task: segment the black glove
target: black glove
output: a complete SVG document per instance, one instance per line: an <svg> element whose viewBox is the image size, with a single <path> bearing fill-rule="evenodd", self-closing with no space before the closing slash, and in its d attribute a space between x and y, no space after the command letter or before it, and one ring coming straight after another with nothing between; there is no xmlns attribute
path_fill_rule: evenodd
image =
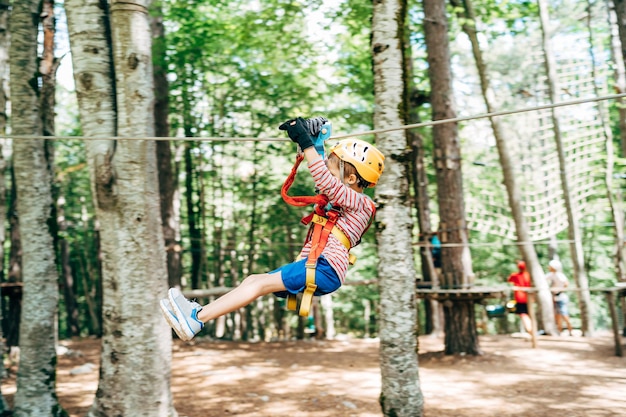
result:
<svg viewBox="0 0 626 417"><path fill-rule="evenodd" d="M309 119L305 119L306 124L310 135L314 137L318 135L320 132L321 128L324 124L328 122L328 119L320 116L320 117L313 118Z"/></svg>
<svg viewBox="0 0 626 417"><path fill-rule="evenodd" d="M279 130L286 130L291 140L299 145L301 150L305 151L304 150L310 147L314 146L312 139L309 134L309 129L307 128L305 120L299 117L299 118L289 120L279 126Z"/></svg>

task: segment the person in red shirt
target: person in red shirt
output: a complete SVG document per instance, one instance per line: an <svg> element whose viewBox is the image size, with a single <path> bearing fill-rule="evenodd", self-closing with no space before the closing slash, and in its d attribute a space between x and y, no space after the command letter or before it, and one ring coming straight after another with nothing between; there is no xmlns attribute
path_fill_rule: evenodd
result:
<svg viewBox="0 0 626 417"><path fill-rule="evenodd" d="M515 309L515 313L518 314L525 330L530 334L532 331L532 325L530 317L528 313L528 306L527 302L528 298L528 292L520 290L514 290L514 297L516 302ZM508 281L517 287L530 287L531 285L530 275L526 269L526 263L520 260L517 265L518 267L518 272L512 274L508 277Z"/></svg>

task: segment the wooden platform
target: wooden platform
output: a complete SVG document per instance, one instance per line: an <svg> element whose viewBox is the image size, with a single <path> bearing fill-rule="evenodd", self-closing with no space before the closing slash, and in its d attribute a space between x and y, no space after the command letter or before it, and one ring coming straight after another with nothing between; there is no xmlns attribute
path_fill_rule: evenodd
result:
<svg viewBox="0 0 626 417"><path fill-rule="evenodd" d="M417 297L427 299L438 301L453 300L466 301L470 300L479 301L489 298L501 298L511 293L513 287L507 286L503 286L501 287L475 287L464 289L452 289L430 288L417 288L416 293Z"/></svg>
<svg viewBox="0 0 626 417"><path fill-rule="evenodd" d="M530 293L537 293L539 289L534 287L516 287L512 286L482 287L478 286L467 288L451 289L417 287L416 294L417 297L441 302L450 301L471 301L480 302L485 299L492 298L496 298L500 299L511 294L511 292L516 290L523 291ZM626 282L620 282L611 287L591 287L587 289L591 292L602 292L606 296L610 314L615 343L615 352L616 356L623 357L623 350L616 304L621 298L626 297ZM580 288L567 288L560 291L575 292L581 292ZM532 322L534 320L534 314L530 314ZM533 336L533 347L535 347L535 339Z"/></svg>

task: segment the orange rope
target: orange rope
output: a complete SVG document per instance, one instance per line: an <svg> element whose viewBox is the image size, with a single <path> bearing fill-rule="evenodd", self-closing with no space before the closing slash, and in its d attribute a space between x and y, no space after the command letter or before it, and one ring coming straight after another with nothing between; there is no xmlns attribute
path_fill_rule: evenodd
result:
<svg viewBox="0 0 626 417"><path fill-rule="evenodd" d="M289 196L288 192L293 183L299 166L304 158L304 154L298 154L295 162L289 175L285 181L281 189L281 196L286 203L293 206L302 207L312 204L316 204L316 212L321 211L323 215L323 208L327 205L329 200L327 196L319 194L314 196Z"/></svg>

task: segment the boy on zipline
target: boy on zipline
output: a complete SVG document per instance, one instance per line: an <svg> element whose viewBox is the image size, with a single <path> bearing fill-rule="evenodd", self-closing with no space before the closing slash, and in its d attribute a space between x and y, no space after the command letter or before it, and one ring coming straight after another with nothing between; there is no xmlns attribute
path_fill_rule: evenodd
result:
<svg viewBox="0 0 626 417"><path fill-rule="evenodd" d="M375 206L369 197L363 193L364 188L375 186L384 168L384 155L372 145L359 139L346 139L331 147L329 157L325 161L315 148L312 137L318 135L322 126L328 121L324 118L307 119L297 118L283 123L278 129L286 130L290 139L299 145L308 163L308 167L320 196L327 205L317 204L314 214L305 218L311 223L312 227L298 260L265 274L253 274L244 279L239 286L212 302L204 306L189 300L176 287L168 290L168 297L159 301L165 319L182 340L190 340L201 331L205 323L243 307L260 297L272 293L278 296L291 298L290 305L295 304L295 294L303 292L300 314L307 315L312 296L328 294L337 290L344 281L349 262L349 249L360 242L375 213ZM306 296L308 300L308 306L304 306Z"/></svg>

